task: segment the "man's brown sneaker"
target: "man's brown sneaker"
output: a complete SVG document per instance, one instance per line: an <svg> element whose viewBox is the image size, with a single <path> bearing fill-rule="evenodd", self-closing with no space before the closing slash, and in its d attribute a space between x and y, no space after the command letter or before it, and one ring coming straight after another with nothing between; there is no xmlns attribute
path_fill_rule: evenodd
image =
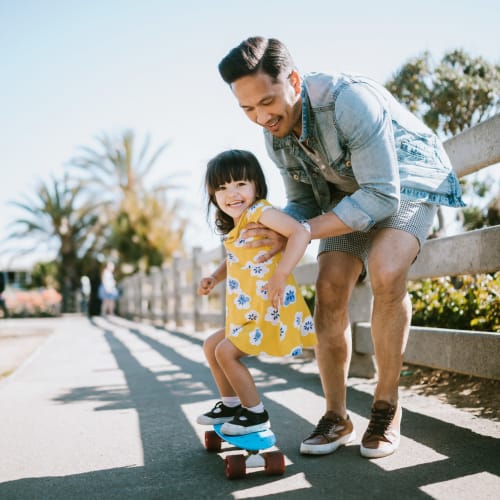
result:
<svg viewBox="0 0 500 500"><path fill-rule="evenodd" d="M400 427L402 412L400 404L393 405L385 401L379 400L374 402L371 411L371 417L367 429L362 438L361 442L360 451L362 456L368 458L379 458L387 456L393 453L399 447L400 439Z"/></svg>
<svg viewBox="0 0 500 500"><path fill-rule="evenodd" d="M340 445L345 445L354 440L356 436L349 416L345 419L341 417L333 412L329 411L322 417L311 435L302 442L300 448L300 453L305 454L319 455L331 453L336 450Z"/></svg>

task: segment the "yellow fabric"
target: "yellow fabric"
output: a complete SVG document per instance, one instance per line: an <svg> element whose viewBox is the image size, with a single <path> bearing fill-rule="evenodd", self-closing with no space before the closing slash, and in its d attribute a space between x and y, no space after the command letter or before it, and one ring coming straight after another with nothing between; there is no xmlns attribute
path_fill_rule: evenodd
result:
<svg viewBox="0 0 500 500"><path fill-rule="evenodd" d="M226 321L226 337L240 350L250 355L258 355L262 353L277 356L296 355L302 353L302 347L311 347L317 343L311 314L293 276L288 277L283 303L278 311L273 308L262 288L267 282L282 257L282 252L262 264L257 262L257 257L266 251L264 247L254 249L245 247L240 235L241 230L250 222L258 222L262 212L272 206L267 200L258 200L253 206L248 208L240 218L237 225L226 237L224 244L227 252Z"/></svg>

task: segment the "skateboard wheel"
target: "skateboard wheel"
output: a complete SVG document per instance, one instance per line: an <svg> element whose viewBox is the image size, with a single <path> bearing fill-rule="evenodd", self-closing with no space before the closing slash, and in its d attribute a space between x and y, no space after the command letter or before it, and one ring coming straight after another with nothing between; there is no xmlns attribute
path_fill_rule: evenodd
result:
<svg viewBox="0 0 500 500"><path fill-rule="evenodd" d="M222 439L217 434L215 431L210 430L205 432L205 447L207 451L214 452L219 452L221 449Z"/></svg>
<svg viewBox="0 0 500 500"><path fill-rule="evenodd" d="M246 477L246 463L244 455L238 454L240 455L228 455L225 459L225 471L227 479L238 479Z"/></svg>
<svg viewBox="0 0 500 500"><path fill-rule="evenodd" d="M278 451L271 451L263 454L265 461L265 474L270 475L283 475L285 471L285 463L284 454Z"/></svg>

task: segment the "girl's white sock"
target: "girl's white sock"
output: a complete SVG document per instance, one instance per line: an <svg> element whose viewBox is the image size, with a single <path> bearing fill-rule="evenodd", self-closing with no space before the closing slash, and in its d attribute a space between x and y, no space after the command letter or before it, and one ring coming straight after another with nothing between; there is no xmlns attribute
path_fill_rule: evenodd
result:
<svg viewBox="0 0 500 500"><path fill-rule="evenodd" d="M241 404L240 398L236 396L232 396L234 397L221 397L223 404L227 407L233 408Z"/></svg>
<svg viewBox="0 0 500 500"><path fill-rule="evenodd" d="M262 402L261 402L257 405L252 407L248 407L247 409L252 412L255 413L262 413L264 410L264 406Z"/></svg>

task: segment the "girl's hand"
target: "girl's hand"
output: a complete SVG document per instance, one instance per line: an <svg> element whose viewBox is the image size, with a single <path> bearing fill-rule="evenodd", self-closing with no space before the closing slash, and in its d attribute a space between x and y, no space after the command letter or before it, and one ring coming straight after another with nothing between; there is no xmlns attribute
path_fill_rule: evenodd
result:
<svg viewBox="0 0 500 500"><path fill-rule="evenodd" d="M208 276L210 277L205 277L201 279L197 290L197 294L200 295L207 295L210 293L217 283L215 278L212 276Z"/></svg>
<svg viewBox="0 0 500 500"><path fill-rule="evenodd" d="M249 248L257 248L265 246L269 246L271 248L266 253L259 257L258 262L260 263L268 260L285 248L288 239L276 232L258 223L251 223L246 226L242 232L242 235L245 240L252 239L244 244Z"/></svg>
<svg viewBox="0 0 500 500"><path fill-rule="evenodd" d="M272 306L277 310L283 303L284 297L284 293L286 282L286 276L279 273L275 273L270 279L264 289L267 290L268 298Z"/></svg>

